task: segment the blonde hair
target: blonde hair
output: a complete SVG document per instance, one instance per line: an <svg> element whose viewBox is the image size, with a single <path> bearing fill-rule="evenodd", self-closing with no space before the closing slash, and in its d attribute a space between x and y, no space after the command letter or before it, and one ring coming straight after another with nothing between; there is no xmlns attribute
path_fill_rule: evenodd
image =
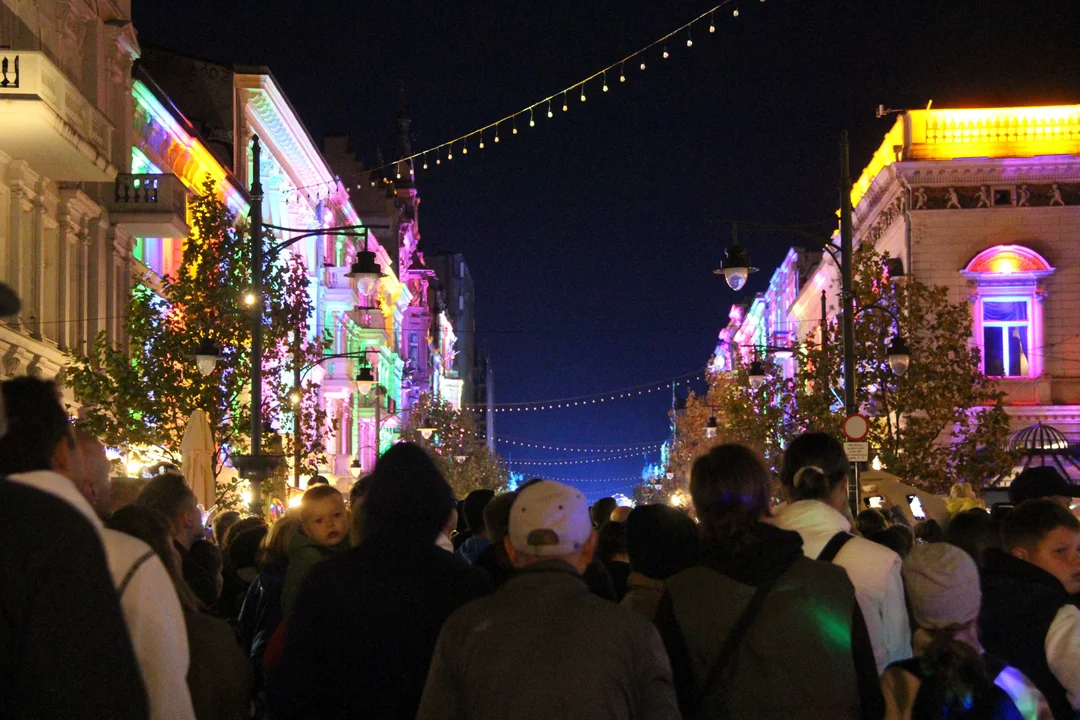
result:
<svg viewBox="0 0 1080 720"><path fill-rule="evenodd" d="M260 570L271 563L286 557L286 552L289 544L301 525L301 519L298 512L289 512L272 524L268 532L261 540L257 556L257 564Z"/></svg>
<svg viewBox="0 0 1080 720"><path fill-rule="evenodd" d="M344 498L341 492L331 486L323 484L318 484L307 489L302 496L299 511L301 521L305 523L314 503L322 500L335 498L341 501L344 507Z"/></svg>
<svg viewBox="0 0 1080 720"><path fill-rule="evenodd" d="M973 487L968 482L956 482L950 488L949 497L953 499L967 499L976 500L977 496Z"/></svg>

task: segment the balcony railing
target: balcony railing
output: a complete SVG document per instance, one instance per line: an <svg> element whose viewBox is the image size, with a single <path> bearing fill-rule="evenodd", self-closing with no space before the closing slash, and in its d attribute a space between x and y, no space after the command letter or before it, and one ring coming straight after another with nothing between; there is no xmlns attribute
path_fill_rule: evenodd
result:
<svg viewBox="0 0 1080 720"><path fill-rule="evenodd" d="M170 174L120 174L114 183L111 195L102 199L113 220L121 224L135 237L186 238L190 230L186 222L186 205L189 191L177 176Z"/></svg>
<svg viewBox="0 0 1080 720"><path fill-rule="evenodd" d="M115 176L115 168L111 162L112 124L104 114L85 98L77 86L41 52L36 51L0 49L0 101L13 101L6 104L4 122L0 124L0 148L31 163L37 169L59 180L97 180ZM43 127L51 127L51 134L42 133Z"/></svg>

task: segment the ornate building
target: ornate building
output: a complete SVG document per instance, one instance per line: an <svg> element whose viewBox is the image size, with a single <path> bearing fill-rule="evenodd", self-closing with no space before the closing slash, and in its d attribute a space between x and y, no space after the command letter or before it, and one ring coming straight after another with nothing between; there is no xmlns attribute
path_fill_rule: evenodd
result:
<svg viewBox="0 0 1080 720"><path fill-rule="evenodd" d="M997 378L1015 430L1040 422L1058 427L1072 440L1080 439L1080 339L1071 316L1080 293L1080 106L914 110L902 113L852 188L854 242L871 244L900 263L889 274L909 274L924 283L948 287L953 301L967 299L972 309L972 342L980 350L985 374ZM733 306L729 325L722 330L713 363L718 370L727 368L733 341L745 348L798 340L818 331L822 313L834 318L839 311L839 276L834 264L793 249L771 279L769 289L748 307Z"/></svg>
<svg viewBox="0 0 1080 720"><path fill-rule="evenodd" d="M0 324L0 378L26 373L54 377L65 365L65 352L81 350L102 330L115 342L124 338L123 311L130 288L134 235L117 218L130 208L122 193L125 174L130 171L132 136L131 66L140 53L130 21L130 0L1 0L0 9L0 277L23 298L21 314Z"/></svg>
<svg viewBox="0 0 1080 720"><path fill-rule="evenodd" d="M66 353L84 350L100 331L117 344L125 338L124 312L134 281L152 287L179 266L190 229L186 202L211 177L222 200L240 217L250 211L251 137L257 133L262 143L263 222L292 230L277 230L278 239L336 226L368 226L364 236L317 234L286 250L304 260L315 312L311 333L333 338L328 354L349 354L354 357L324 361L312 370L330 419L329 463L319 471L348 479L354 462L370 470L380 449L391 445L419 393L448 389L455 347L455 329L443 313L432 314L430 284L434 276L419 249L419 197L410 177L372 180L368 171L344 183L310 135L271 72L263 67L228 66L136 44L128 0L0 0L0 278L23 298L21 315L0 324L0 377L31 373L54 376L64 368ZM357 252L372 250L384 275L368 293L345 277ZM371 364L382 391L361 395L354 381L360 367ZM407 149L408 120L400 119L398 131Z"/></svg>

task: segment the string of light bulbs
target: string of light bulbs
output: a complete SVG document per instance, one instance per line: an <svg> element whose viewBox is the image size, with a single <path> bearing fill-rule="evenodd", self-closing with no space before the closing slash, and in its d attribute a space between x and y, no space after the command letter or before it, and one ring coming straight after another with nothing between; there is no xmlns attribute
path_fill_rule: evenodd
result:
<svg viewBox="0 0 1080 720"><path fill-rule="evenodd" d="M616 477L608 478L573 478L557 477L539 476L541 479L555 481L575 485L581 483L602 483L625 482L643 482L643 479L639 476Z"/></svg>
<svg viewBox="0 0 1080 720"><path fill-rule="evenodd" d="M640 458L643 453L637 452L632 452L623 454L607 456L598 458L580 459L533 460L523 460L509 459L508 464L512 466L523 465L536 466L553 465L557 466L572 465L592 464L632 458Z"/></svg>
<svg viewBox="0 0 1080 720"><path fill-rule="evenodd" d="M725 0L691 20L615 62L608 65L581 80L500 119L451 140L373 168L372 173L395 167L396 178L401 180L403 164L408 166L408 173L414 178L416 161L422 162L422 169L429 169L429 155L434 155L434 165L441 165L444 153L448 162L453 160L455 146L461 145L460 151L463 156L469 154L469 142L472 138L474 146L481 150L485 149L485 132L495 144L500 143L500 126L510 123L512 136L519 134L518 119L522 120L522 126L535 127L537 113L553 118L558 107L563 112L569 112L569 98L576 96L582 104L587 101L586 86L589 82L599 83L602 92L607 93L610 88L608 81L609 74L621 84L627 81L627 72L636 65L639 71L646 71L646 54L655 48L661 48L660 57L665 60L670 57L669 44L673 46L685 33L685 45L688 49L694 45L693 34L694 26L708 20L707 33L716 33L716 14L731 5L735 5L731 15L737 18L740 14L736 0ZM378 181L372 180L370 185L375 186ZM383 182L391 182L387 176Z"/></svg>
<svg viewBox="0 0 1080 720"><path fill-rule="evenodd" d="M503 437L496 437L497 442L513 446L540 449L573 452L588 452L613 453L631 451L642 451L655 450L664 445L665 441L615 446L599 446L563 445L522 441Z"/></svg>
<svg viewBox="0 0 1080 720"><path fill-rule="evenodd" d="M699 370L692 373L675 376L663 381L634 386L601 393L542 401L496 403L493 408L494 412L522 412L558 409L603 403L609 401L639 396L672 389L672 385L691 385L694 381L704 379L704 372ZM483 404L466 404L462 406L482 411L488 408Z"/></svg>

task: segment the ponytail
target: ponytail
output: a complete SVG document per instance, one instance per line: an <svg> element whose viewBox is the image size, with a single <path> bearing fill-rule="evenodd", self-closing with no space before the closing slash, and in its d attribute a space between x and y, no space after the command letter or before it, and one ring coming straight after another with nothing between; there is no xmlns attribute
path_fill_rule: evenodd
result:
<svg viewBox="0 0 1080 720"><path fill-rule="evenodd" d="M921 629L919 632L928 634L929 639L920 658L920 668L927 683L926 687L933 695L934 707L940 708L940 718L989 717L997 701L994 682L980 652L969 644L955 638L954 634L965 628L952 627L932 630Z"/></svg>
<svg viewBox="0 0 1080 720"><path fill-rule="evenodd" d="M829 496L836 486L846 480L849 468L849 463L842 447L838 441L826 433L814 432L800 434L786 448L783 459L780 476L781 483L788 489L793 500L823 499Z"/></svg>

